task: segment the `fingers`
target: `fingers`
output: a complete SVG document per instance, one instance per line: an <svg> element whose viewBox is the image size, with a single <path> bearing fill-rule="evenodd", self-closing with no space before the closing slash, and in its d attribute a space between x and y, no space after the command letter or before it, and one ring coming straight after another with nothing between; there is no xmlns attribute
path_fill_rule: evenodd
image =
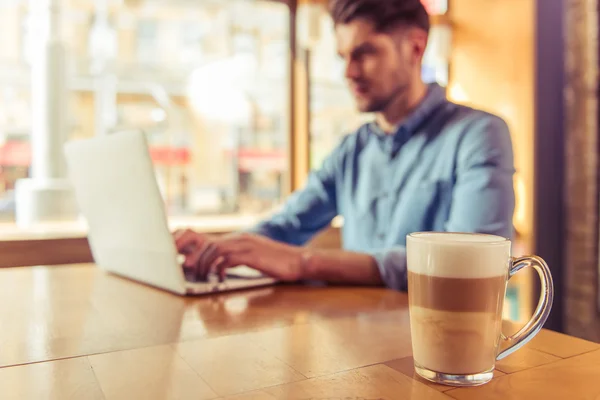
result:
<svg viewBox="0 0 600 400"><path fill-rule="evenodd" d="M179 229L175 231L174 231L172 235L176 245L188 240L191 238L196 236L196 233L189 229Z"/></svg>
<svg viewBox="0 0 600 400"><path fill-rule="evenodd" d="M178 253L186 256L183 262L183 268L194 271L197 276L198 272L196 268L196 261L197 255L204 244L205 243L210 240L209 236L195 232L186 228L185 230L178 230L173 233L174 240Z"/></svg>
<svg viewBox="0 0 600 400"><path fill-rule="evenodd" d="M223 281L225 277L223 272L219 271L219 265L220 265L226 262L227 258L228 257L220 256L215 259L215 261L210 265L209 269L209 273L217 273L220 281Z"/></svg>
<svg viewBox="0 0 600 400"><path fill-rule="evenodd" d="M197 233L190 230L186 230L182 231L177 231L174 235L175 245L178 251L178 252L182 252L185 248L197 243L199 239Z"/></svg>
<svg viewBox="0 0 600 400"><path fill-rule="evenodd" d="M195 268L196 272L197 279L206 279L206 277L210 271L210 264L204 261L208 259L213 260L218 254L218 245L213 241L207 241L192 254L189 258L188 264ZM209 257L206 257L208 253Z"/></svg>
<svg viewBox="0 0 600 400"><path fill-rule="evenodd" d="M185 265L186 267L194 269L197 279L204 280L211 271L215 269L211 269L219 257L223 257L224 254L229 251L230 246L226 240L221 239L205 240L201 246L196 247L186 258Z"/></svg>
<svg viewBox="0 0 600 400"><path fill-rule="evenodd" d="M184 233L187 229L176 229L172 234L174 238L175 239L176 239Z"/></svg>
<svg viewBox="0 0 600 400"><path fill-rule="evenodd" d="M203 243L210 239L208 236L204 234L198 233L188 229L184 230L180 230L176 231L173 235L175 241L175 245L179 253L186 255L190 254L196 249L202 246Z"/></svg>
<svg viewBox="0 0 600 400"><path fill-rule="evenodd" d="M206 241L201 247L194 251L193 255L189 256L189 264L195 267L197 276L201 279L205 279L210 272L216 272L219 265L235 256L235 259L242 257L252 248L250 243L245 242L242 237L234 236L229 237L224 237L219 239Z"/></svg>
<svg viewBox="0 0 600 400"><path fill-rule="evenodd" d="M247 253L243 253L239 254L234 254L226 257L222 257L216 260L214 266L213 265L214 270L219 276L221 280L224 280L228 269L236 267L241 265L248 264Z"/></svg>
<svg viewBox="0 0 600 400"><path fill-rule="evenodd" d="M207 272L209 267L220 254L225 255L229 248L228 241L222 239L218 241L207 242L202 248L199 255L196 261L196 263L199 267Z"/></svg>

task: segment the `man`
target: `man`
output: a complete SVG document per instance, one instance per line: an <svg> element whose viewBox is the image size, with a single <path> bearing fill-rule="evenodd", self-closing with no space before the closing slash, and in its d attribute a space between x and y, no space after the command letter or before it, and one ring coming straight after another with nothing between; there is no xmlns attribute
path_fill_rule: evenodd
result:
<svg viewBox="0 0 600 400"><path fill-rule="evenodd" d="M429 17L419 0L332 0L329 9L334 22L339 54L346 63L345 75L360 111L375 113L375 121L344 138L318 171L312 173L305 188L292 195L281 212L246 233L216 238L188 230L175 233L176 246L186 257L185 267L196 269L200 275L244 264L284 281L313 280L335 283L386 286L400 290L406 290L406 234L416 231L454 231L487 233L511 237L514 205L512 147L508 127L499 117L448 102L442 88L435 84L425 85L421 79L421 65L428 38ZM344 216L343 236L344 250L334 251L300 247L338 215Z"/></svg>

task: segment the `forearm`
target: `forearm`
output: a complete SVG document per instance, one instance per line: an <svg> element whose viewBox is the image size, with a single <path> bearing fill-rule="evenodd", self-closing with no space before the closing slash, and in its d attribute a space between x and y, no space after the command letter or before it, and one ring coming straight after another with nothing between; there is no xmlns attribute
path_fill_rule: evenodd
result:
<svg viewBox="0 0 600 400"><path fill-rule="evenodd" d="M302 246L312 238L316 233L320 231L329 224L336 214L334 205L324 206L316 210L305 210L300 213L297 209L299 208L297 199L288 207L288 209L281 212L247 230L245 232L256 234L279 242L298 246ZM329 210L324 209L329 207Z"/></svg>
<svg viewBox="0 0 600 400"><path fill-rule="evenodd" d="M367 254L338 250L320 250L308 248L302 251L301 272L301 279L306 280L317 280L337 284L349 284L379 286L383 286L383 281L375 258Z"/></svg>

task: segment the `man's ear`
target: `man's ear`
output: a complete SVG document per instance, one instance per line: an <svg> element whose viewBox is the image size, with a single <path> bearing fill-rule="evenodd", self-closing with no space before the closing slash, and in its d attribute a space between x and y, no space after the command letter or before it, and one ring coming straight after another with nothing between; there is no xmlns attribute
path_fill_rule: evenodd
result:
<svg viewBox="0 0 600 400"><path fill-rule="evenodd" d="M422 60L427 46L428 40L428 36L427 32L419 28L413 27L407 31L408 38L411 48L411 55L414 61L418 61Z"/></svg>

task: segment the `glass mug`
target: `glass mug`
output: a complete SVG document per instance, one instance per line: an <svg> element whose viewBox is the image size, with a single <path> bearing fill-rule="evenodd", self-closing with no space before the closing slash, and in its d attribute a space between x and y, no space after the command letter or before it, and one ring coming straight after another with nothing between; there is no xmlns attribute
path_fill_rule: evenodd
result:
<svg viewBox="0 0 600 400"><path fill-rule="evenodd" d="M453 386L472 386L484 384L492 379L496 361L509 355L520 348L537 334L549 315L553 299L553 281L547 264L540 257L511 258L511 240L497 236L481 234L421 232L407 235L408 293L414 367L418 375L430 381ZM533 316L525 326L514 335L507 337L502 334L502 311L508 279L525 267L533 267L541 278L541 296ZM499 353L500 347L504 342L508 348Z"/></svg>

